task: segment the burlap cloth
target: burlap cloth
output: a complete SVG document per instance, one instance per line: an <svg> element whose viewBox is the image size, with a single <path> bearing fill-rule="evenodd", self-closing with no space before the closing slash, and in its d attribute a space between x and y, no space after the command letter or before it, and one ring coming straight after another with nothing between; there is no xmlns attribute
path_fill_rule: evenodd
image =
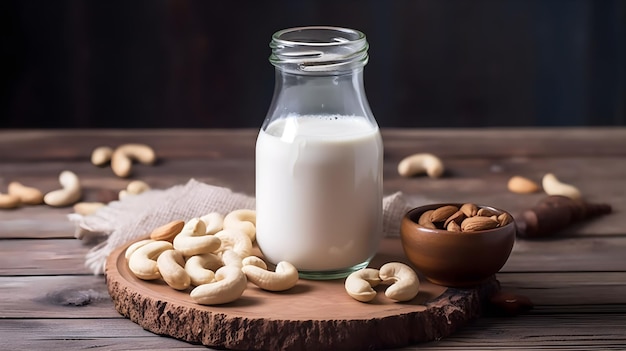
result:
<svg viewBox="0 0 626 351"><path fill-rule="evenodd" d="M70 213L69 218L76 226L76 237L89 243L95 240L101 241L86 254L86 266L96 274L102 274L107 256L116 248L130 241L145 237L155 228L174 220L187 220L213 212L227 213L236 209L255 209L255 201L253 197L233 192L229 189L207 184L192 179L183 185L177 185L164 190L152 190L138 195L128 196L119 201L113 201L92 215L84 216ZM431 201L421 197L408 197L399 192L383 197L383 232L386 237L399 236L401 218L411 208Z"/></svg>

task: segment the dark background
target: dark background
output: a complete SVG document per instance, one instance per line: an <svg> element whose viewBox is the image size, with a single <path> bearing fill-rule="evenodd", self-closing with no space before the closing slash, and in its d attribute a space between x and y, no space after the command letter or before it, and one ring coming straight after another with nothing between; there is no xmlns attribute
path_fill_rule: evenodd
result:
<svg viewBox="0 0 626 351"><path fill-rule="evenodd" d="M380 0L344 1L321 0L249 1L233 0L211 1L172 0L80 1L59 0L55 1L4 1L0 3L1 48L2 52L1 73L0 128L76 128L121 127L137 128L260 127L272 97L274 80L273 67L268 63L270 34L282 28L306 25L338 25L365 31L370 43L370 61L365 72L366 91L375 116L382 127L433 127L626 125L626 1L615 0L525 1Z"/></svg>

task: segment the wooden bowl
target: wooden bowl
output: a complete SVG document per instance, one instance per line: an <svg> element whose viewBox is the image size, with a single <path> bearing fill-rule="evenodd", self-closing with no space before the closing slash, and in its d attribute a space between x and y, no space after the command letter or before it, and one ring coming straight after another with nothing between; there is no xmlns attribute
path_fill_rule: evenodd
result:
<svg viewBox="0 0 626 351"><path fill-rule="evenodd" d="M423 212L446 205L460 206L462 204L431 204L412 209L403 217L400 230L403 249L407 257L415 266L430 282L440 285L452 287L467 287L476 285L488 279L502 268L508 259L514 243L516 234L516 226L514 221L497 228L472 232L453 232L441 229L431 229L423 227L418 224L418 219ZM506 211L487 206L477 206L481 208L486 208L498 214L505 213Z"/></svg>

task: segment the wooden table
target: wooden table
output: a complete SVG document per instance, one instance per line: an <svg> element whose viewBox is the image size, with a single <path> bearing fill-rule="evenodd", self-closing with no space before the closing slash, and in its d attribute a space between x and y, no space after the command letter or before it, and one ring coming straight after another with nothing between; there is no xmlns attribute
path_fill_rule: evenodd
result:
<svg viewBox="0 0 626 351"><path fill-rule="evenodd" d="M626 128L595 128L588 129L383 130L385 148L384 185L386 195L399 190L411 195L418 194L437 201L479 202L507 209L514 213L535 204L544 194L521 195L508 192L505 184L512 175L523 175L539 181L546 172L553 172L564 181L577 185L588 200L612 204L614 214L575 226L548 240L517 240L510 259L497 276L504 290L528 296L537 305L529 313L515 317L482 317L446 339L409 347L424 349L605 349L626 348L626 225L622 215L626 207ZM117 313L108 294L103 276L93 276L82 264L89 246L74 238L72 226L66 217L71 208L52 208L43 205L0 211L0 337L2 349L81 349L85 348L118 349L200 349L204 347L152 334ZM0 131L0 191L5 192L7 184L14 180L48 191L58 187L57 175L67 168L81 176L87 202L98 199L104 189L115 193L126 186L128 180L115 177L110 168L95 168L88 160L95 146L139 142L153 146L161 161L155 166L136 166L134 178L144 180L156 188L165 188L193 178L248 194L254 192L254 156L255 130L9 131ZM435 180L424 177L407 179L397 175L396 166L401 158L415 152L433 152L443 159L448 170L446 178Z"/></svg>

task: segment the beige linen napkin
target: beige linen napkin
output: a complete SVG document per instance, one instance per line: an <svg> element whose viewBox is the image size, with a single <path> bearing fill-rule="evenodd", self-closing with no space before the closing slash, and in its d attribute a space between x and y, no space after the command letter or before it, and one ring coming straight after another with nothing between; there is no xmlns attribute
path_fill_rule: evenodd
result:
<svg viewBox="0 0 626 351"><path fill-rule="evenodd" d="M177 185L164 190L152 190L138 195L128 196L119 201L114 201L91 215L85 216L70 213L69 218L76 226L76 237L81 240L104 239L87 253L86 266L96 274L102 274L107 257L113 250L127 242L147 236L153 229L174 220L187 220L213 212L227 213L237 209L255 209L255 201L253 197L233 192L229 189L207 184L192 179L183 185ZM426 203L426 199L413 197L409 199L399 191L383 198L383 230L385 236L398 236L401 218L410 208Z"/></svg>

